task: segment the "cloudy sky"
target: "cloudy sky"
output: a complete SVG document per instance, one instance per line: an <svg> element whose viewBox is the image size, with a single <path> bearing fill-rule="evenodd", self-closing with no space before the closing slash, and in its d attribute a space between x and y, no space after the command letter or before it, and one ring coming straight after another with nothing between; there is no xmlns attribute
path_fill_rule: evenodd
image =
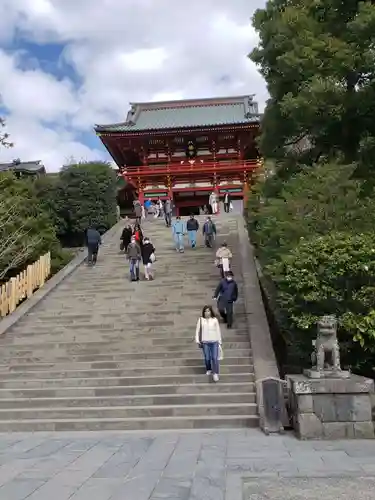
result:
<svg viewBox="0 0 375 500"><path fill-rule="evenodd" d="M15 147L11 150L0 149L0 162L19 158L23 161L41 159L49 171L56 171L69 160L110 159L93 132L94 124L124 121L129 102L232 95L254 93L262 107L266 98L265 86L255 67L246 56L258 41L249 21L255 9L264 5L261 0L0 0L0 114L7 117L7 128Z"/></svg>

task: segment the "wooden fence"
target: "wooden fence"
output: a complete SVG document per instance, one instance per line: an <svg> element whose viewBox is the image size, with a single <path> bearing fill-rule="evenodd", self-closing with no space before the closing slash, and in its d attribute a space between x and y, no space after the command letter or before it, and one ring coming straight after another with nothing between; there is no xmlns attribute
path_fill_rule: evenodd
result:
<svg viewBox="0 0 375 500"><path fill-rule="evenodd" d="M30 265L21 273L4 284L0 286L0 317L4 317L13 312L21 301L32 296L35 291L43 286L51 271L51 259L50 252L49 252L39 258L39 260Z"/></svg>

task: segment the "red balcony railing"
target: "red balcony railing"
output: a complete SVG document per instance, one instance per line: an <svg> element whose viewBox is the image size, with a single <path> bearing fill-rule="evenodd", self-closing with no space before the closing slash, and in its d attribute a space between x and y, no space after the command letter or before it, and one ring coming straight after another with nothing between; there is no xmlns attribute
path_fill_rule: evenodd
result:
<svg viewBox="0 0 375 500"><path fill-rule="evenodd" d="M145 165L137 167L124 167L119 171L125 178L140 177L156 177L164 175L187 175L202 174L223 173L248 172L255 171L259 166L259 161L255 160L241 161L243 160L223 161L218 162L212 161L208 162L196 160L192 163L185 161L182 163L170 163L162 165Z"/></svg>

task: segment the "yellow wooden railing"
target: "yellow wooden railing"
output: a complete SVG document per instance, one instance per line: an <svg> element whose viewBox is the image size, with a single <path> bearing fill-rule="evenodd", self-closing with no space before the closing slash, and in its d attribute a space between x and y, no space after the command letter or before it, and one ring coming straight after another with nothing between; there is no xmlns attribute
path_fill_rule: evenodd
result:
<svg viewBox="0 0 375 500"><path fill-rule="evenodd" d="M32 296L35 291L43 286L51 271L51 259L50 252L49 252L39 258L39 260L28 266L26 270L23 271L15 277L11 278L8 282L0 286L0 317L4 317L13 312L21 301Z"/></svg>

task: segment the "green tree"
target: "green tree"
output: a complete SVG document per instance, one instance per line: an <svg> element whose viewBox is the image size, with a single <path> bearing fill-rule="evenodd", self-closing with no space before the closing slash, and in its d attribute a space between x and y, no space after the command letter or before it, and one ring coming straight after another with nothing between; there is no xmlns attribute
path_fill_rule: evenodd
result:
<svg viewBox="0 0 375 500"><path fill-rule="evenodd" d="M4 131L6 124L5 119L1 117L0 118L0 146L2 146L8 148L13 147L13 143L9 141L9 134L5 132Z"/></svg>
<svg viewBox="0 0 375 500"><path fill-rule="evenodd" d="M283 184L276 197L269 196L272 187L272 183L277 182L271 177L256 187L249 200L248 218L250 235L263 264L267 264L272 261L278 261L298 244L303 239L307 239L315 235L325 235L333 231L371 231L375 226L375 199L374 195L359 198L361 187L360 181L352 179L354 167L333 163L318 165L313 169L305 166L300 173L293 176L288 182Z"/></svg>
<svg viewBox="0 0 375 500"><path fill-rule="evenodd" d="M256 11L253 18L253 24L260 37L259 46L253 50L250 56L258 66L267 83L270 99L265 110L260 141L260 150L265 157L281 158L309 153L311 163L323 155L336 157L342 155L345 163L375 157L375 128L374 111L375 91L375 5L370 1L349 0L344 2L337 0L268 0L265 8Z"/></svg>
<svg viewBox="0 0 375 500"><path fill-rule="evenodd" d="M55 230L48 215L42 208L36 196L31 182L16 179L12 173L0 174L0 188L2 196L0 202L0 280L4 280L22 270L30 263L35 261L44 253L51 251L53 259L58 259L53 264L54 269L65 263L69 256L61 252L61 248L56 236Z"/></svg>
<svg viewBox="0 0 375 500"><path fill-rule="evenodd" d="M53 211L54 211L60 238L70 245L83 245L86 228L94 224L98 229L104 232L116 223L116 197L117 193L116 182L116 174L109 164L104 162L87 162L65 166L60 172L58 182L53 191L55 199Z"/></svg>

